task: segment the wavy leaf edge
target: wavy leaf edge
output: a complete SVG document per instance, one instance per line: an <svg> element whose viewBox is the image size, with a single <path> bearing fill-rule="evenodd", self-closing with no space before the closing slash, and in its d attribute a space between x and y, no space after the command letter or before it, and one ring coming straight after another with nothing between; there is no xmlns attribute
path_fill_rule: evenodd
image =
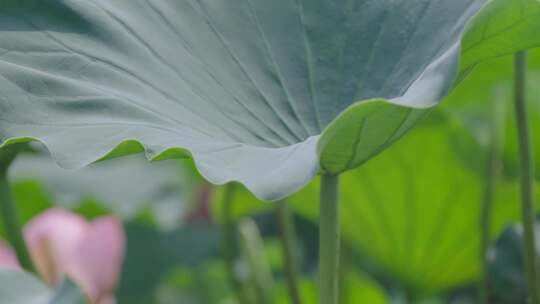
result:
<svg viewBox="0 0 540 304"><path fill-rule="evenodd" d="M355 168L380 152L390 145L408 130L403 130L394 138L385 140L384 144L367 158L353 164L352 166L335 170L326 168L324 156L328 148L328 143L333 141L338 135L332 134L334 129L346 119L357 111L362 112L371 108L386 108L392 110L425 112L436 105L451 91L462 72L467 72L479 62L475 62L460 68L461 50L462 42L475 20L475 17L480 15L482 11L498 0L492 0L486 2L476 15L468 19L466 29L460 34L458 42L441 56L429 64L423 72L402 95L392 99L374 98L356 101L343 111L326 126L319 135L312 136L301 142L284 147L277 148L257 147L243 143L239 143L234 146L266 150L297 149L298 147L312 145L307 150L309 154L305 163L312 164L308 170L302 170L304 177L286 186L281 185L279 190L272 186L267 187L239 177L235 178L228 177L218 178L208 173L198 154L187 148L175 146L154 150L143 142L135 138L122 140L115 145L101 150L101 152L83 161L62 161L54 147L42 139L34 137L15 137L5 138L0 144L0 149L12 144L28 142L37 142L43 145L57 164L61 167L67 169L79 169L95 162L122 156L139 153L144 153L148 161L155 161L178 158L188 158L193 159L197 171L206 179L213 184L222 185L232 182L237 182L244 185L259 199L263 201L278 201L300 190L319 173L337 174ZM410 97L415 98L418 94L414 89L415 85L424 80L429 81L434 80L424 75L440 68L438 63L446 58L452 63L442 68L450 69L454 76L451 86L447 88L438 83L439 89L422 103L411 102ZM539 6L540 1L534 0Z"/></svg>

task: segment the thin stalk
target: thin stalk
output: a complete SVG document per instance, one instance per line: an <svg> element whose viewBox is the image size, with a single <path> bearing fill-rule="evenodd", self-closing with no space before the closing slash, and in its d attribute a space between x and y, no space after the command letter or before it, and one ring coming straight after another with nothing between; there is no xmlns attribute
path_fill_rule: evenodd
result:
<svg viewBox="0 0 540 304"><path fill-rule="evenodd" d="M341 246L340 262L339 269L339 280L340 284L339 289L339 299L341 303L350 303L350 296L352 288L350 281L351 269L355 269L354 268L351 262L350 251L348 247L343 244Z"/></svg>
<svg viewBox="0 0 540 304"><path fill-rule="evenodd" d="M301 304L301 299L298 286L298 270L296 254L296 236L293 217L286 201L281 201L277 203L276 210L276 214L282 245L282 253L287 284L288 289L291 301L294 304Z"/></svg>
<svg viewBox="0 0 540 304"><path fill-rule="evenodd" d="M35 273L35 268L33 264L22 233L22 229L17 208L12 198L7 176L7 169L18 153L18 146L9 146L1 149L0 152L0 213L4 225L7 238L14 250L20 264L25 270Z"/></svg>
<svg viewBox="0 0 540 304"><path fill-rule="evenodd" d="M237 298L239 304L247 304L249 303L243 291L243 287L242 283L237 277L235 269L235 255L236 233L236 225L232 218L232 211L233 199L236 188L235 184L229 184L225 186L225 192L223 196L222 207L222 252L229 280Z"/></svg>
<svg viewBox="0 0 540 304"><path fill-rule="evenodd" d="M270 265L269 264L264 249L264 242L260 234L260 232L255 222L249 218L244 218L239 225L239 230L244 256L249 265L249 271L250 275L258 301L256 303L265 304L275 304L275 284Z"/></svg>
<svg viewBox="0 0 540 304"><path fill-rule="evenodd" d="M527 56L527 52L520 52L515 55L515 104L518 133L520 152L520 165L521 201L522 219L524 238L524 264L527 277L529 295L532 304L540 304L537 279L537 266L535 250L534 221L534 167L532 155L532 149L529 125L526 104L526 86Z"/></svg>
<svg viewBox="0 0 540 304"><path fill-rule="evenodd" d="M488 257L488 253L490 244L492 212L494 195L495 190L500 171L500 138L502 131L502 124L504 111L503 107L503 100L499 98L495 97L492 107L492 114L490 126L490 133L488 157L486 164L485 183L481 215L481 249L482 275L480 289L481 302L485 304L489 304L489 297L488 292L489 288ZM501 96L499 93L497 96Z"/></svg>
<svg viewBox="0 0 540 304"><path fill-rule="evenodd" d="M320 219L319 262L319 280L320 304L337 304L339 296L339 266L340 244L339 203L339 176L322 175L321 180L320 207Z"/></svg>

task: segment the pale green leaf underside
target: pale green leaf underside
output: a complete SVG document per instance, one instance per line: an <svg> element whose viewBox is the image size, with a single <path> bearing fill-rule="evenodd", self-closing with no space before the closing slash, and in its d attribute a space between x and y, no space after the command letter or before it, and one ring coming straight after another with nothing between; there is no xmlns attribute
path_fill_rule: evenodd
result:
<svg viewBox="0 0 540 304"><path fill-rule="evenodd" d="M116 156L144 150L150 159L189 155L193 157L201 173L211 182L221 184L234 180L243 183L260 198L271 200L289 195L307 183L322 168L330 173L338 173L361 164L393 142L420 117L420 111L406 108L430 108L448 93L458 72L461 40L465 26L486 0L331 1L325 0L237 0L221 1L199 0L63 0L4 0L0 5L0 141L7 143L31 139L42 141L63 167L80 167L106 156L112 151ZM490 27L490 36L476 40L471 63L495 54L483 50L483 41L498 48L497 55L515 51L517 47L532 47L527 34L537 25L533 22L519 29L512 44L498 44L493 38L514 31ZM499 19L509 19L499 2L511 2L511 8L523 5L536 8L537 1L492 0L488 5L489 18L479 18L468 28L471 33ZM381 101L361 102L375 97ZM360 133L360 140L349 137ZM322 132L323 138L317 147Z"/></svg>
<svg viewBox="0 0 540 304"><path fill-rule="evenodd" d="M0 269L0 303L19 304L82 304L86 303L86 296L82 293L80 288L69 278L65 278L54 291L43 282L29 273L17 270Z"/></svg>
<svg viewBox="0 0 540 304"><path fill-rule="evenodd" d="M38 279L27 273L20 271L0 269L0 303L27 304L47 304L53 295L53 293L46 284L42 282Z"/></svg>

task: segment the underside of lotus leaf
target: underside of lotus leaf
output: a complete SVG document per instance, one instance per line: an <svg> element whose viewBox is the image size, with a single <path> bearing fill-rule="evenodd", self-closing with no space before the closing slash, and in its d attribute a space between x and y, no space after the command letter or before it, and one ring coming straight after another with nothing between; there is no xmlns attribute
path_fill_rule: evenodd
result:
<svg viewBox="0 0 540 304"><path fill-rule="evenodd" d="M0 141L4 144L35 139L45 145L59 164L65 167L80 167L105 157L145 151L150 160L191 155L202 175L215 184L240 181L262 199L276 200L295 192L320 172L336 174L360 165L394 142L450 91L458 74L463 74L483 59L538 45L529 39L533 29L539 29L539 1L479 0L271 0L4 0L0 5ZM499 44L497 37L511 33L516 44ZM465 66L460 64L462 49L467 50Z"/></svg>

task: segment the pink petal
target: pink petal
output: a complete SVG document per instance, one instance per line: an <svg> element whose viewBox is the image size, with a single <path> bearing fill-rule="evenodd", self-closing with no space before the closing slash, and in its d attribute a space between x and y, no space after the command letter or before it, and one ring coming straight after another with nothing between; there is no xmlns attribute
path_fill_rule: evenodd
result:
<svg viewBox="0 0 540 304"><path fill-rule="evenodd" d="M5 242L1 240L0 241L0 268L5 269L15 270L19 270L21 269L15 254L9 245Z"/></svg>
<svg viewBox="0 0 540 304"><path fill-rule="evenodd" d="M77 261L78 247L89 224L81 217L75 214L56 208L52 208L34 218L25 228L24 233L32 258L40 275L51 285L57 284L61 278L63 273L69 273L69 271Z"/></svg>
<svg viewBox="0 0 540 304"><path fill-rule="evenodd" d="M101 217L90 223L74 213L55 208L49 210L33 219L25 229L25 234L33 260L41 276L51 284L57 284L64 273L76 281L91 299L93 303L108 303L103 301L114 301L114 297L111 297L116 287L123 262L125 247L125 237L121 222L112 217Z"/></svg>
<svg viewBox="0 0 540 304"><path fill-rule="evenodd" d="M78 251L78 264L70 271L73 278L79 282L88 293L91 299L96 301L106 295L112 294L116 287L122 266L125 250L125 237L122 225L120 221L113 217L101 217L90 223L83 238L79 244Z"/></svg>

